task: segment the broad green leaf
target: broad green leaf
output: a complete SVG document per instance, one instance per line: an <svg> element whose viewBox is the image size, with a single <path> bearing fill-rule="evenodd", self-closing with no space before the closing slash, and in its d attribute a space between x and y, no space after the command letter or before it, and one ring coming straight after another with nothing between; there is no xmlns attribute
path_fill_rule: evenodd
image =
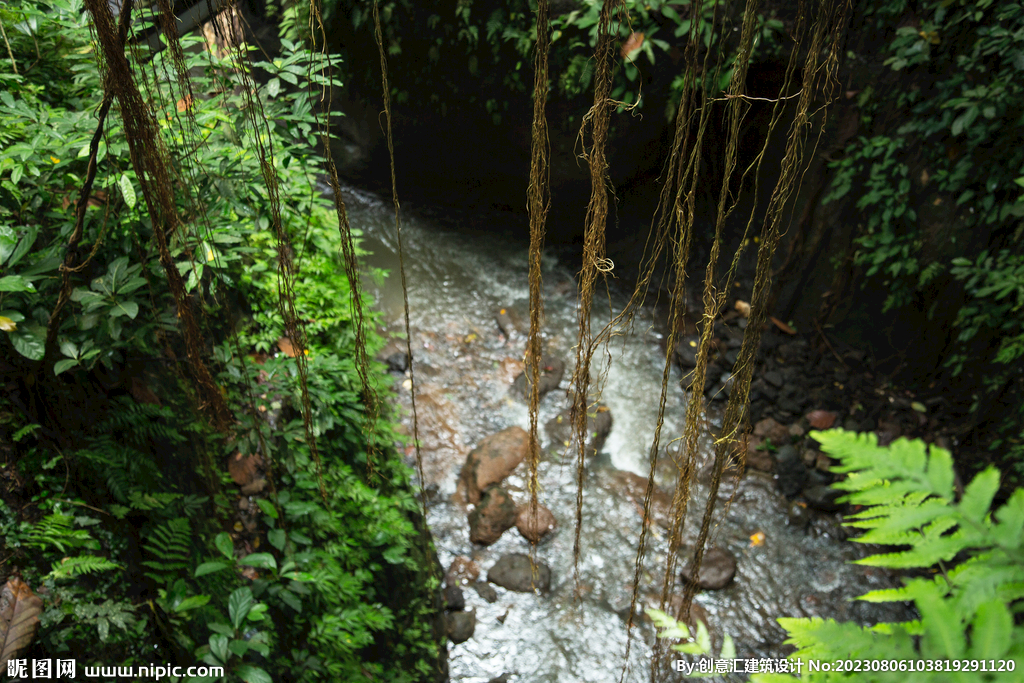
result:
<svg viewBox="0 0 1024 683"><path fill-rule="evenodd" d="M277 570L277 564L275 558L269 553L253 553L239 560L239 564L250 566L258 568Z"/></svg>
<svg viewBox="0 0 1024 683"><path fill-rule="evenodd" d="M222 663L226 663L229 657L228 648L229 639L226 635L220 634L215 634L210 636L209 640L210 650Z"/></svg>
<svg viewBox="0 0 1024 683"><path fill-rule="evenodd" d="M228 559L234 562L234 545L229 534L225 532L220 532L215 539L215 547Z"/></svg>
<svg viewBox="0 0 1024 683"><path fill-rule="evenodd" d="M60 342L59 346L62 354L69 358L78 358L80 354L77 345L68 340Z"/></svg>
<svg viewBox="0 0 1024 683"><path fill-rule="evenodd" d="M278 519L278 513L272 502L266 499L260 498L255 501L263 513L274 519Z"/></svg>
<svg viewBox="0 0 1024 683"><path fill-rule="evenodd" d="M134 301L126 301L124 302L117 302L111 307L110 316L115 317L127 316L131 319L135 319L139 311L139 305Z"/></svg>
<svg viewBox="0 0 1024 683"><path fill-rule="evenodd" d="M228 605L229 611L229 617L234 627L237 631L243 621L251 608L254 602L251 590L246 585L233 591L229 597Z"/></svg>
<svg viewBox="0 0 1024 683"><path fill-rule="evenodd" d="M0 226L0 266L13 253L18 241L16 232L10 226Z"/></svg>
<svg viewBox="0 0 1024 683"><path fill-rule="evenodd" d="M281 529L274 529L269 531L267 535L269 541L273 547L283 552L286 544L286 532Z"/></svg>
<svg viewBox="0 0 1024 683"><path fill-rule="evenodd" d="M118 185L122 193L123 198L130 209L134 209L137 201L135 192L131 181L126 174L122 173L118 182Z"/></svg>
<svg viewBox="0 0 1024 683"><path fill-rule="evenodd" d="M58 375L80 364L78 359L69 359L65 358L55 362L54 367L54 374Z"/></svg>
<svg viewBox="0 0 1024 683"><path fill-rule="evenodd" d="M217 572L230 566L229 564L217 561L203 562L197 568L194 575L197 578L209 574Z"/></svg>
<svg viewBox="0 0 1024 683"><path fill-rule="evenodd" d="M45 352L45 341L46 329L39 325L23 325L17 330L9 333L10 340L15 348L22 356L35 361L42 360Z"/></svg>
<svg viewBox="0 0 1024 683"><path fill-rule="evenodd" d="M179 604L175 606L174 611L179 613L204 606L210 602L210 595L195 595L182 600Z"/></svg>
<svg viewBox="0 0 1024 683"><path fill-rule="evenodd" d="M0 292L35 292L35 287L25 277L21 276L12 275L0 278Z"/></svg>
<svg viewBox="0 0 1024 683"><path fill-rule="evenodd" d="M261 668L248 665L242 665L235 671L240 678L247 683L273 683L271 676L266 671Z"/></svg>

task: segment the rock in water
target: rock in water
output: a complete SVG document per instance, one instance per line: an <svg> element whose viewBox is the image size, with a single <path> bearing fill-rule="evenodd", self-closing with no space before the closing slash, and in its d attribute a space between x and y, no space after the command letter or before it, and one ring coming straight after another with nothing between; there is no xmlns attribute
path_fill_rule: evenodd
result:
<svg viewBox="0 0 1024 683"><path fill-rule="evenodd" d="M455 585L449 585L445 587L443 594L446 610L456 612L461 611L465 609L465 598L463 592L459 586Z"/></svg>
<svg viewBox="0 0 1024 683"><path fill-rule="evenodd" d="M538 559L537 564L537 579L533 579L530 557L525 554L513 553L504 555L492 566L487 575L488 581L512 591L521 592L533 592L534 588L538 589L542 592L546 592L550 589L551 575L550 568Z"/></svg>
<svg viewBox="0 0 1024 683"><path fill-rule="evenodd" d="M474 543L489 545L493 543L500 537L502 533L516 524L517 517L515 504L511 497L503 488L495 486L488 489L484 494L477 507L469 514L470 540Z"/></svg>
<svg viewBox="0 0 1024 683"><path fill-rule="evenodd" d="M538 389L540 398L558 387L564 374L565 364L560 358L546 353L542 354L541 373ZM528 400L530 396L529 385L527 381L527 372L525 371L513 381L513 390Z"/></svg>
<svg viewBox="0 0 1024 683"><path fill-rule="evenodd" d="M593 457L600 451L612 427L612 415L610 409L603 404L598 404L592 412L588 412L586 428L587 435L586 446L586 457ZM571 409L565 409L545 425L545 429L552 442L552 448L560 453L568 443L573 443L573 427L570 417Z"/></svg>
<svg viewBox="0 0 1024 683"><path fill-rule="evenodd" d="M531 517L529 503L520 508L516 522L516 526L522 536L533 543L537 543L556 527L556 521L553 514L547 507L538 504L536 518Z"/></svg>
<svg viewBox="0 0 1024 683"><path fill-rule="evenodd" d="M786 497L792 497L801 491L807 482L807 470L795 448L787 445L779 449L775 454L777 462L777 482L780 490Z"/></svg>
<svg viewBox="0 0 1024 683"><path fill-rule="evenodd" d="M707 550L704 554L696 584L705 590L717 590L723 588L731 582L735 575L736 569L736 560L730 552L720 548L714 547ZM681 572L684 580L688 582L693 580L691 568L688 564Z"/></svg>
<svg viewBox="0 0 1024 683"><path fill-rule="evenodd" d="M475 609L469 612L455 612L451 613L446 616L447 624L447 631L449 639L456 644L464 642L473 636L475 630L476 620Z"/></svg>
<svg viewBox="0 0 1024 683"><path fill-rule="evenodd" d="M489 583L482 581L478 581L470 585L480 597L489 603L495 603L498 599L498 595L496 590Z"/></svg>
<svg viewBox="0 0 1024 683"><path fill-rule="evenodd" d="M469 454L461 471L458 486L458 491L468 503L479 503L483 491L490 486L499 484L527 457L529 449L529 434L518 426L508 428L485 438Z"/></svg>

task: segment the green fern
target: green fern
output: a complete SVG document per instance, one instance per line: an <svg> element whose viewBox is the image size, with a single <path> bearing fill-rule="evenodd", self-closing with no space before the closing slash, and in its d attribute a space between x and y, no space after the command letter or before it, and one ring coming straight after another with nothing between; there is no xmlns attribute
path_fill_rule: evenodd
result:
<svg viewBox="0 0 1024 683"><path fill-rule="evenodd" d="M894 550L858 560L859 564L893 568L940 569L933 578L908 580L903 588L872 591L858 599L870 602L912 601L922 617L918 621L869 627L818 619L778 619L790 636L786 642L798 647L793 659L831 661L842 659L900 660L922 659L1019 659L1024 653L1024 626L1015 625L1009 606L1024 598L1024 489L1017 489L994 514L990 508L999 487L1000 472L989 467L968 484L958 502L955 496L951 454L919 441L897 440L888 448L879 448L875 434L856 434L833 430L810 434L838 464L832 471L849 475L833 487L850 492L843 500L866 508L846 518L846 525L866 531L855 541L893 547ZM1016 680L1013 674L972 671L968 680L956 672L871 671L871 681ZM856 679L861 675L835 671L810 674L803 680L832 681ZM754 681L796 680L777 676L753 676ZM956 559L961 563L945 571L945 563Z"/></svg>
<svg viewBox="0 0 1024 683"><path fill-rule="evenodd" d="M189 523L186 518L175 518L157 527L148 535L143 545L146 559L141 563L153 571L144 574L161 584L167 584L179 576L181 571L191 566L192 547L192 538Z"/></svg>
<svg viewBox="0 0 1024 683"><path fill-rule="evenodd" d="M87 530L71 528L74 520L74 516L58 514L51 514L36 523L26 536L25 545L44 550L49 546L54 546L59 552L64 553L70 548L77 548L95 542Z"/></svg>
<svg viewBox="0 0 1024 683"><path fill-rule="evenodd" d="M71 578L83 575L96 573L113 569L120 569L121 567L105 558L93 555L82 555L73 557L67 557L52 565L52 570L48 576L57 579Z"/></svg>

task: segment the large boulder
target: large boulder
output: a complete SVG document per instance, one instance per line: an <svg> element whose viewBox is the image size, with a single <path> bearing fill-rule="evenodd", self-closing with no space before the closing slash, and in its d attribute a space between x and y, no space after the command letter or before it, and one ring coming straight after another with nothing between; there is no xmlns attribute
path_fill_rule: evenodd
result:
<svg viewBox="0 0 1024 683"><path fill-rule="evenodd" d="M564 361L557 357L544 353L541 362L541 374L538 387L540 397L557 388L563 378L565 367ZM513 389L521 396L528 400L530 396L530 384L528 380L528 369L515 379L513 383Z"/></svg>
<svg viewBox="0 0 1024 683"><path fill-rule="evenodd" d="M600 451L612 427L612 415L610 409L603 404L599 404L593 409L588 411L586 426L586 457L592 457ZM573 442L573 426L571 420L570 409L565 409L545 424L545 429L551 441L551 445L554 450L561 452Z"/></svg>
<svg viewBox="0 0 1024 683"><path fill-rule="evenodd" d="M535 588L545 593L550 589L551 575L550 569L544 562L536 561L537 577L534 581L529 555L520 553L504 554L487 573L488 581L512 591L521 592L533 592Z"/></svg>
<svg viewBox="0 0 1024 683"><path fill-rule="evenodd" d="M538 542L556 527L556 521L554 515L547 507L538 504L536 518L530 514L530 505L526 504L520 508L515 525L523 537L533 543Z"/></svg>
<svg viewBox="0 0 1024 683"><path fill-rule="evenodd" d="M734 578L736 570L736 560L730 552L720 548L714 547L707 550L704 554L696 581L699 587L708 590L715 590L723 588ZM689 582L694 580L691 567L689 563L682 569L682 576L685 581Z"/></svg>
<svg viewBox="0 0 1024 683"><path fill-rule="evenodd" d="M495 486L488 489L484 494L476 508L469 514L470 538L471 542L487 545L494 543L505 531L515 525L517 520L516 506L510 495L503 488Z"/></svg>
<svg viewBox="0 0 1024 683"><path fill-rule="evenodd" d="M480 501L482 492L489 487L500 483L527 457L529 450L529 434L520 427L514 426L485 438L469 454L461 471L457 489L466 502L475 504Z"/></svg>

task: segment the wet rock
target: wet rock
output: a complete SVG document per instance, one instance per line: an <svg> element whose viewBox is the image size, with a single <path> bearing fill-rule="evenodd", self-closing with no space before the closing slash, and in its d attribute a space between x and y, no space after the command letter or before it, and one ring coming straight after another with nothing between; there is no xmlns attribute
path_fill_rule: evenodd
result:
<svg viewBox="0 0 1024 683"><path fill-rule="evenodd" d="M623 492L627 498L633 502L637 509L638 513L642 514L648 482L648 478L623 470L615 470L613 474L613 485ZM672 521L671 509L672 505L672 495L655 486L652 493L650 514L655 523L664 528L670 528ZM662 461L673 457L670 450Z"/></svg>
<svg viewBox="0 0 1024 683"><path fill-rule="evenodd" d="M789 443L790 439L789 430L783 425L770 417L763 419L756 423L753 432L754 436L765 438L771 441L772 445L779 446Z"/></svg>
<svg viewBox="0 0 1024 683"><path fill-rule="evenodd" d="M498 595L496 590L489 583L482 581L479 581L471 584L471 586L483 600L489 603L495 603L498 599Z"/></svg>
<svg viewBox="0 0 1024 683"><path fill-rule="evenodd" d="M808 476L806 468L795 448L787 445L779 449L775 454L777 462L776 470L777 474L777 481L780 491L787 497L795 496L806 485Z"/></svg>
<svg viewBox="0 0 1024 683"><path fill-rule="evenodd" d="M681 339L677 342L674 350L674 354L676 362L681 368L686 369L694 368L696 365L696 361L699 345L699 336L689 336Z"/></svg>
<svg viewBox="0 0 1024 683"><path fill-rule="evenodd" d="M486 683L508 683L511 679L512 674L508 673L503 673L502 675L491 679Z"/></svg>
<svg viewBox="0 0 1024 683"><path fill-rule="evenodd" d="M465 556L457 556L452 562L448 570L445 575L445 582L451 585L456 585L460 583L476 581L479 576L480 571L476 562Z"/></svg>
<svg viewBox="0 0 1024 683"><path fill-rule="evenodd" d="M845 493L824 485L814 485L803 490L802 494L810 507L826 512L835 512L839 510L841 506L836 500Z"/></svg>
<svg viewBox="0 0 1024 683"><path fill-rule="evenodd" d="M391 354L385 359L389 372L404 373L408 370L409 364L409 357L407 353L399 351Z"/></svg>
<svg viewBox="0 0 1024 683"><path fill-rule="evenodd" d="M790 526L804 530L808 527L812 519L812 514L808 508L806 503L795 501L789 504L787 511L787 519Z"/></svg>
<svg viewBox="0 0 1024 683"><path fill-rule="evenodd" d="M516 524L516 506L510 495L502 487L494 486L486 490L477 507L469 514L470 540L474 543L489 545L493 543L500 537L502 533Z"/></svg>
<svg viewBox="0 0 1024 683"><path fill-rule="evenodd" d="M467 457L461 472L457 491L467 503L478 503L484 489L501 482L527 457L529 448L529 434L520 427L511 427L485 438Z"/></svg>
<svg viewBox="0 0 1024 683"><path fill-rule="evenodd" d="M782 375L778 372L773 370L764 373L762 376L765 382L776 388L782 388L784 381Z"/></svg>
<svg viewBox="0 0 1024 683"><path fill-rule="evenodd" d="M556 527L556 521L554 515L548 508L538 504L536 518L531 517L529 504L520 507L516 522L516 526L522 536L533 543L537 543Z"/></svg>
<svg viewBox="0 0 1024 683"><path fill-rule="evenodd" d="M804 428L798 423L794 423L788 427L788 432L791 437L798 438L804 436L805 432Z"/></svg>
<svg viewBox="0 0 1024 683"><path fill-rule="evenodd" d="M506 337L510 337L516 331L514 322L507 309L501 307L495 316L495 321L499 329Z"/></svg>
<svg viewBox="0 0 1024 683"><path fill-rule="evenodd" d="M468 612L457 612L451 613L446 616L448 638L454 643L458 644L466 641L472 637L474 633L476 624L476 619L475 610Z"/></svg>
<svg viewBox="0 0 1024 683"><path fill-rule="evenodd" d="M834 461L829 456L819 452L816 457L814 466L818 471L830 474Z"/></svg>
<svg viewBox="0 0 1024 683"><path fill-rule="evenodd" d="M587 433L586 454L588 458L597 454L601 449L611 429L613 421L610 409L603 404L598 404L595 409L587 414ZM566 409L546 423L545 428L555 450L560 453L569 444L573 443L573 427L570 417L570 410Z"/></svg>
<svg viewBox="0 0 1024 683"><path fill-rule="evenodd" d="M754 437L749 439L747 443L746 464L747 468L769 473L774 471L775 467L775 460L771 453L766 449L758 449L764 443L763 439Z"/></svg>
<svg viewBox="0 0 1024 683"><path fill-rule="evenodd" d="M736 561L732 553L722 548L712 547L705 552L696 581L699 587L708 590L717 590L725 587L734 578L736 570ZM684 580L688 582L693 580L691 567L688 562L681 572Z"/></svg>
<svg viewBox="0 0 1024 683"><path fill-rule="evenodd" d="M533 577L530 558L527 554L514 553L503 555L488 572L487 577L488 581L512 591L521 592L533 592L535 588L545 593L550 589L551 575L550 568L540 560L536 560L537 576L535 581Z"/></svg>
<svg viewBox="0 0 1024 683"><path fill-rule="evenodd" d="M835 423L838 417L836 413L824 410L813 410L805 416L811 428L818 430L825 430L831 428Z"/></svg>
<svg viewBox="0 0 1024 683"><path fill-rule="evenodd" d="M443 596L446 610L456 612L461 611L465 609L465 598L463 592L459 586L455 585L447 585L443 592Z"/></svg>
<svg viewBox="0 0 1024 683"><path fill-rule="evenodd" d="M895 419L890 417L885 419L879 419L877 429L878 445L882 447L887 446L902 435L902 430L899 422Z"/></svg>
<svg viewBox="0 0 1024 683"><path fill-rule="evenodd" d="M538 387L539 394L541 397L558 387L563 377L565 366L564 361L552 355L546 353L542 355L541 375ZM513 390L523 397L529 399L530 393L526 370L516 378L513 384Z"/></svg>

